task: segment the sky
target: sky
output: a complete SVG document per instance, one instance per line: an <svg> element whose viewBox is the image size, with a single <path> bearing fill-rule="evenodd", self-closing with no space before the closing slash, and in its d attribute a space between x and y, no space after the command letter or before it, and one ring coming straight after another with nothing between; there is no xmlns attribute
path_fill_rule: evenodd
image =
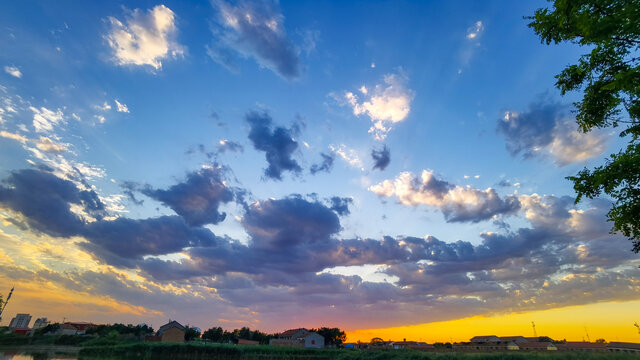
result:
<svg viewBox="0 0 640 360"><path fill-rule="evenodd" d="M0 291L4 298L13 285L15 292L1 319L5 326L17 312L58 321L145 323L158 327L170 319L205 329L218 325L228 330L245 326L272 333L299 327L340 327L352 341L379 337L428 341L464 341L476 334L533 335L532 320L539 334L579 341L586 337L640 342L635 322L640 294L640 262L626 237L612 233L605 217L613 202L605 197L576 203L571 182L565 179L583 168L596 166L626 142L609 129L579 133L571 105L581 94L561 94L554 87L554 76L589 50L570 44L546 46L527 26L527 17L547 1L420 2L408 1L213 1L148 2L17 1L0 4Z"/></svg>

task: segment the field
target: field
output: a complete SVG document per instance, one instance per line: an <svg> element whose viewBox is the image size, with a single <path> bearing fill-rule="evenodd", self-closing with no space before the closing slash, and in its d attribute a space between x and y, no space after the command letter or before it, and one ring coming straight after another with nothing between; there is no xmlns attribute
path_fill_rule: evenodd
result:
<svg viewBox="0 0 640 360"><path fill-rule="evenodd" d="M615 360L630 359L640 359L639 355L607 353L585 353L575 352L553 353L440 353L421 352L412 350L372 350L368 351L348 349L305 349L262 346L242 346L211 344L173 344L151 343L139 343L126 345L86 347L81 349L78 356L79 360L100 359L155 359L188 360L221 359L280 360L278 359L297 360L412 360L428 359L445 360L449 359L490 360L506 359L517 360L537 359L542 360L584 360L607 359Z"/></svg>

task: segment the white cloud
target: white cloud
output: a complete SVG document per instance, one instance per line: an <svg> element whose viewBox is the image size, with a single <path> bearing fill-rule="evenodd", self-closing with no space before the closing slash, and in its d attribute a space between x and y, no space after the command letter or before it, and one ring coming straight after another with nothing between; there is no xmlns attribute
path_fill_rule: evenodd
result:
<svg viewBox="0 0 640 360"><path fill-rule="evenodd" d="M111 109L111 106L106 100L103 105L97 105L94 107L98 110L105 111L107 111Z"/></svg>
<svg viewBox="0 0 640 360"><path fill-rule="evenodd" d="M408 80L405 75L391 74L384 75L384 84L378 84L372 91L364 86L359 89L365 99L360 101L357 95L351 92L345 93L345 99L352 108L354 115L358 116L363 114L368 116L373 124L369 130L369 132L374 134L375 139L380 141L384 140L391 129L391 125L405 120L410 111L410 105L414 95L412 90L406 88L406 83Z"/></svg>
<svg viewBox="0 0 640 360"><path fill-rule="evenodd" d="M56 142L51 139L47 137L40 136L40 137L36 142L36 147L42 151L48 153L56 154L60 154L68 151L68 145Z"/></svg>
<svg viewBox="0 0 640 360"><path fill-rule="evenodd" d="M364 170L363 164L356 150L348 148L346 145L342 144L337 147L330 145L329 148L338 155L346 162L352 167L360 169L361 171L365 171Z"/></svg>
<svg viewBox="0 0 640 360"><path fill-rule="evenodd" d="M102 115L94 115L95 118L102 124L106 122L106 118Z"/></svg>
<svg viewBox="0 0 640 360"><path fill-rule="evenodd" d="M55 112L44 107L38 109L30 105L29 109L34 113L33 120L33 126L37 132L47 132L53 130L53 126L58 124L64 122L62 110L58 109Z"/></svg>
<svg viewBox="0 0 640 360"><path fill-rule="evenodd" d="M111 30L105 37L114 53L114 61L119 65L148 65L159 71L162 66L161 60L171 57L175 58L184 54L184 48L175 41L177 30L175 23L175 13L164 5L157 5L146 13L138 9L134 10L129 18L124 23L113 17L108 18L111 25Z"/></svg>
<svg viewBox="0 0 640 360"><path fill-rule="evenodd" d="M27 140L27 138L19 134L12 133L5 131L0 131L0 137L6 138L10 139L15 140L24 144Z"/></svg>
<svg viewBox="0 0 640 360"><path fill-rule="evenodd" d="M576 162L582 162L591 158L598 156L604 152L607 144L607 139L602 132L594 131L587 133L583 133L577 130L574 120L569 120L556 124L553 134L553 140L548 146L548 151L555 159L556 165L561 166Z"/></svg>
<svg viewBox="0 0 640 360"><path fill-rule="evenodd" d="M466 186L454 185L436 177L432 170L423 170L420 177L408 172L402 172L393 180L386 180L370 187L368 190L382 197L390 197L394 196L403 204L412 206L423 205L439 208L447 221L456 222L466 221L475 222L488 219L497 214L511 213L519 209L519 202L516 196L508 196L501 198L493 188L482 190Z"/></svg>
<svg viewBox="0 0 640 360"><path fill-rule="evenodd" d="M17 78L21 78L22 77L22 73L21 72L17 67L13 66L5 66L4 68L5 72Z"/></svg>
<svg viewBox="0 0 640 360"><path fill-rule="evenodd" d="M475 39L479 37L484 30L484 26L482 22L483 21L477 21L475 24L467 29L467 33L466 38L469 39Z"/></svg>
<svg viewBox="0 0 640 360"><path fill-rule="evenodd" d="M114 100L117 106L117 111L120 112L128 113L130 112L126 104L123 104L121 103L116 99Z"/></svg>

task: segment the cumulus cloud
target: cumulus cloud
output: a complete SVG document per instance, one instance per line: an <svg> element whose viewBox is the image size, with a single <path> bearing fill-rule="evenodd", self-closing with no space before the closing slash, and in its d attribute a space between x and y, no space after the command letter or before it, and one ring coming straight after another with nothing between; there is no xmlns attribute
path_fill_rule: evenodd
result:
<svg viewBox="0 0 640 360"><path fill-rule="evenodd" d="M128 113L130 112L127 105L125 104L120 103L117 99L113 100L115 101L117 107L117 111L119 112Z"/></svg>
<svg viewBox="0 0 640 360"><path fill-rule="evenodd" d="M289 129L282 127L276 127L272 129L272 118L266 113L251 112L245 117L250 126L250 131L248 136L256 150L260 151L264 151L268 166L264 173L267 177L272 179L281 180L283 171L290 171L298 174L302 169L299 165L296 160L292 158L293 153L298 149L298 143L294 140L293 136L296 131L295 127Z"/></svg>
<svg viewBox="0 0 640 360"><path fill-rule="evenodd" d="M482 190L470 187L464 187L452 184L444 180L437 178L433 171L423 170L420 177L408 172L400 173L395 180L386 180L370 187L369 190L381 197L390 197L395 196L402 204L416 206L421 204L439 208L448 222L477 222L489 219L496 215L514 213L521 207L517 196L511 195L501 198L493 188Z"/></svg>
<svg viewBox="0 0 640 360"><path fill-rule="evenodd" d="M402 74L388 74L384 76L384 84L378 84L372 90L364 86L360 88L361 96L351 92L346 92L344 96L347 104L351 106L354 115L358 116L363 115L367 115L373 124L369 130L369 133L373 133L376 140L383 141L394 124L404 121L409 114L411 105L414 95L413 91L406 87L409 78ZM363 98L361 101L359 97Z"/></svg>
<svg viewBox="0 0 640 360"><path fill-rule="evenodd" d="M99 260L119 268L132 269L145 280L142 290L130 278L113 273L29 272L23 269L1 267L0 275L10 273L17 277L40 277L66 288L104 294L142 306L156 306L170 300L179 303L204 298L251 309L260 318L278 318L302 305L324 320L330 317L339 326L355 319L370 319L370 326L391 326L397 323L433 321L433 314L441 314L443 320L473 314L487 314L503 311L522 311L614 300L637 299L640 292L640 273L636 257L624 247L629 242L623 237L609 234L605 216L612 202L602 199L588 201L580 208L573 204L574 198L532 194L520 196L521 208L530 226L498 233L484 232L474 241L461 240L449 242L430 236L420 238L409 236L340 239L340 215L346 215L352 202L351 198L331 197L323 203L296 195L254 202L246 207L240 223L249 237L246 243L215 235L209 228L189 224L183 216L164 216L145 219L118 218L110 221L99 215L105 211L98 195L92 190L82 191L73 183L41 170L13 171L0 186L0 207L24 221L32 229L56 237L78 236L77 244ZM445 198L457 187L426 172L411 185L419 199ZM356 275L341 274L336 268L374 265L392 281L387 283L372 283ZM190 176L205 176L195 171L182 183L162 191L190 200L196 187ZM176 294L197 294L175 300ZM395 316L370 317L371 312ZM170 286L158 286L155 282L170 282Z"/></svg>
<svg viewBox="0 0 640 360"><path fill-rule="evenodd" d="M54 126L64 122L64 115L61 109L57 109L56 111L50 110L44 107L38 109L30 105L29 109L34 113L33 118L33 125L37 133L38 132L49 132L53 131Z"/></svg>
<svg viewBox="0 0 640 360"><path fill-rule="evenodd" d="M540 156L549 156L553 157L557 166L564 166L571 163L581 162L599 155L605 150L607 139L603 133L595 131L587 133L581 133L578 129L574 118L570 117L565 106L555 103L540 101L530 105L526 112L507 111L502 119L498 120L497 131L505 137L506 147L512 156L522 155L525 159Z"/></svg>
<svg viewBox="0 0 640 360"><path fill-rule="evenodd" d="M325 172L329 173L332 169L335 158L335 155L332 153L329 154L321 153L320 154L322 158L322 162L318 164L313 164L310 168L310 173L315 175L316 173L321 172Z"/></svg>
<svg viewBox="0 0 640 360"><path fill-rule="evenodd" d="M22 76L22 74L18 67L12 66L5 66L4 69L6 73L17 78L21 78Z"/></svg>
<svg viewBox="0 0 640 360"><path fill-rule="evenodd" d="M164 5L158 5L144 13L139 9L134 9L124 22L114 17L108 17L111 28L109 32L105 37L113 52L115 63L119 65L147 65L157 70L161 69L163 60L171 57L175 58L184 54L184 48L176 42L177 28L175 22L175 13Z"/></svg>
<svg viewBox="0 0 640 360"><path fill-rule="evenodd" d="M199 226L207 224L216 224L224 220L227 215L223 212L219 212L219 206L224 203L231 202L234 198L234 192L226 186L223 169L218 166L214 167L207 167L195 172L189 173L185 181L171 187L166 190L158 189L154 189L148 186L140 190L143 194L161 202L172 209L179 215L183 217L189 226Z"/></svg>
<svg viewBox="0 0 640 360"><path fill-rule="evenodd" d="M390 152L386 145L383 148L378 150L374 149L371 152L371 156L374 162L373 170L378 169L382 171L386 169L386 168L390 163Z"/></svg>
<svg viewBox="0 0 640 360"><path fill-rule="evenodd" d="M33 229L52 236L67 237L81 234L85 223L89 219L100 219L106 215L104 205L93 190L79 190L77 186L71 182L60 178L49 172L35 169L12 171L0 186L0 206L10 209L22 215L29 226Z"/></svg>
<svg viewBox="0 0 640 360"><path fill-rule="evenodd" d="M212 2L218 14L213 31L214 40L212 45L208 48L208 52L212 59L224 66L233 70L237 68L237 57L251 57L261 65L271 70L286 79L291 80L298 78L301 72L301 65L297 48L288 37L284 27L284 17L277 8L277 4L268 1L260 2L241 1L233 5L221 0L216 0Z"/></svg>

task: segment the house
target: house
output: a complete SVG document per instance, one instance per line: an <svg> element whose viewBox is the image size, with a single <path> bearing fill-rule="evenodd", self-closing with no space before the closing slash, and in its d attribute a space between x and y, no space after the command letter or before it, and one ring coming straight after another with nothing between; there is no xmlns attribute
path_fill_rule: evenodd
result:
<svg viewBox="0 0 640 360"><path fill-rule="evenodd" d="M17 314L11 321L9 325L9 329L13 331L13 330L18 329L28 329L32 317L28 314Z"/></svg>
<svg viewBox="0 0 640 360"><path fill-rule="evenodd" d="M490 335L486 336L475 336L469 340L471 343L478 344L493 342L499 342L500 338L494 335Z"/></svg>
<svg viewBox="0 0 640 360"><path fill-rule="evenodd" d="M636 343L618 342L611 342L607 344L607 349L611 352L615 352L636 353L640 353L640 344Z"/></svg>
<svg viewBox="0 0 640 360"><path fill-rule="evenodd" d="M160 339L160 341L165 342L185 342L185 332L186 328L176 321L170 321L170 322L160 327L156 334Z"/></svg>
<svg viewBox="0 0 640 360"><path fill-rule="evenodd" d="M392 344L393 349L410 349L424 351L431 350L435 349L434 346L423 342L410 341L406 341L406 339L403 339L403 341L397 341Z"/></svg>
<svg viewBox="0 0 640 360"><path fill-rule="evenodd" d="M277 338L271 339L270 340L269 344L273 346L302 347L307 348L324 348L324 337L317 333L308 331L307 329L301 328L296 329L291 329L278 334Z"/></svg>
<svg viewBox="0 0 640 360"><path fill-rule="evenodd" d="M513 342L516 344L526 342L528 342L527 338L526 338L522 336L501 336L503 337L499 337L500 341L504 341Z"/></svg>
<svg viewBox="0 0 640 360"><path fill-rule="evenodd" d="M511 341L491 341L489 342L481 342L457 343L453 344L452 349L462 351L481 352L506 351L512 351L520 349L519 345Z"/></svg>
<svg viewBox="0 0 640 360"><path fill-rule="evenodd" d="M558 350L558 349L555 344L554 344L550 342L533 342L529 341L527 342L518 344L520 350L527 351L554 351Z"/></svg>
<svg viewBox="0 0 640 360"><path fill-rule="evenodd" d="M556 345L559 351L578 351L599 352L604 352L608 351L606 343L579 342L568 342Z"/></svg>
<svg viewBox="0 0 640 360"><path fill-rule="evenodd" d="M58 331L59 334L66 335L85 335L88 329L96 326L95 324L88 322L64 322Z"/></svg>

